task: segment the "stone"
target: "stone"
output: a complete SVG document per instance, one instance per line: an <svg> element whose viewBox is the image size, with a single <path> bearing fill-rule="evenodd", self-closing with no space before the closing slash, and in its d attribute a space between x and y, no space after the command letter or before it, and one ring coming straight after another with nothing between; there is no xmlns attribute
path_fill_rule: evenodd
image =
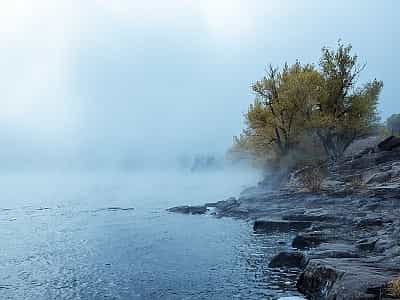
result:
<svg viewBox="0 0 400 300"><path fill-rule="evenodd" d="M277 232L275 231L282 232L299 231L308 228L312 225L312 222L306 221L298 221L278 220L257 220L254 224L253 228L256 233L262 233Z"/></svg>
<svg viewBox="0 0 400 300"><path fill-rule="evenodd" d="M381 183L386 182L390 180L392 176L393 171L386 171L388 172L383 172L375 173L366 178L365 182L366 184L377 183Z"/></svg>
<svg viewBox="0 0 400 300"><path fill-rule="evenodd" d="M384 222L382 218L366 218L356 221L356 226L360 228L373 227L380 227L384 225Z"/></svg>
<svg viewBox="0 0 400 300"><path fill-rule="evenodd" d="M323 264L319 264L318 262L311 261L303 272L300 276L297 285L298 290L307 296L313 299L326 299L329 292L333 285L336 281L343 273L328 265Z"/></svg>
<svg viewBox="0 0 400 300"><path fill-rule="evenodd" d="M390 136L378 144L378 149L382 151L390 151L400 146L400 137L392 136Z"/></svg>
<svg viewBox="0 0 400 300"><path fill-rule="evenodd" d="M273 257L271 261L268 266L271 268L280 268L284 267L289 268L303 268L306 266L307 262L305 255L300 252L280 252L280 253Z"/></svg>
<svg viewBox="0 0 400 300"><path fill-rule="evenodd" d="M325 258L358 258L361 256L360 255L350 251L332 250L328 250L324 251L320 251L312 255L312 258L320 258L318 259Z"/></svg>
<svg viewBox="0 0 400 300"><path fill-rule="evenodd" d="M397 161L400 159L400 151L397 151L400 149L396 149L392 151L386 151L380 152L375 155L375 161L371 160L373 165L381 164L390 162Z"/></svg>
<svg viewBox="0 0 400 300"><path fill-rule="evenodd" d="M295 221L301 221L320 222L329 222L337 219L336 217L327 213L319 213L315 214L292 214L283 216L282 219L286 220Z"/></svg>
<svg viewBox="0 0 400 300"><path fill-rule="evenodd" d="M175 207L167 209L167 211L175 213L190 214L194 215L199 214L205 214L208 210L206 206L178 206L176 207Z"/></svg>
<svg viewBox="0 0 400 300"><path fill-rule="evenodd" d="M375 248L376 242L377 244L378 239L374 238L369 238L371 239L365 239L358 241L357 245L356 246L359 250L364 251L373 251Z"/></svg>
<svg viewBox="0 0 400 300"><path fill-rule="evenodd" d="M313 231L315 232L302 233L298 234L293 240L292 243L292 247L295 248L303 250L304 249L308 249L319 246L319 245L327 240L324 233L321 231Z"/></svg>
<svg viewBox="0 0 400 300"><path fill-rule="evenodd" d="M372 263L361 259L345 259L330 258L328 259L311 259L307 266L301 274L297 283L297 289L311 299L342 300L353 299L351 300L381 299L384 294L386 285L393 277L394 273L390 271L376 268L376 263Z"/></svg>

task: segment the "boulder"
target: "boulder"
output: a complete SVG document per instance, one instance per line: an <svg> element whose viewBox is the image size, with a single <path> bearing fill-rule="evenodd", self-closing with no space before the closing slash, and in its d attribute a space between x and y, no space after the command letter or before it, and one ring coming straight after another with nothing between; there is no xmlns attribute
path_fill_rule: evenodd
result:
<svg viewBox="0 0 400 300"><path fill-rule="evenodd" d="M392 136L390 136L378 144L378 149L382 151L390 151L400 146L400 137Z"/></svg>
<svg viewBox="0 0 400 300"><path fill-rule="evenodd" d="M299 221L279 220L257 220L254 224L253 228L256 233L263 233L276 232L276 231L280 232L299 231L308 228L312 225L312 222L306 221Z"/></svg>
<svg viewBox="0 0 400 300"><path fill-rule="evenodd" d="M365 218L357 221L356 222L355 226L361 228L374 227L380 227L384 225L384 222L382 218Z"/></svg>
<svg viewBox="0 0 400 300"><path fill-rule="evenodd" d="M294 239L292 242L292 247L295 248L303 250L304 249L308 249L319 246L319 245L327 240L326 234L321 231L313 231L315 232L302 233L298 234Z"/></svg>
<svg viewBox="0 0 400 300"><path fill-rule="evenodd" d="M167 211L176 213L189 214L193 215L200 214L205 214L208 210L206 206L178 206L176 207L175 207L167 209Z"/></svg>
<svg viewBox="0 0 400 300"><path fill-rule="evenodd" d="M325 251L320 251L312 255L312 258L320 258L318 259L325 258L358 258L361 256L351 251L333 250L327 250Z"/></svg>
<svg viewBox="0 0 400 300"><path fill-rule="evenodd" d="M300 276L298 280L297 285L298 290L304 294L312 299L327 299L328 294L330 290L338 278L344 274L342 272L337 270L333 267L325 264L321 264L312 260L307 266L303 273Z"/></svg>
<svg viewBox="0 0 400 300"><path fill-rule="evenodd" d="M230 198L226 200L217 202L215 206L218 210L223 211L225 211L230 210L239 206L240 206L240 201L233 197Z"/></svg>
<svg viewBox="0 0 400 300"><path fill-rule="evenodd" d="M314 213L294 214L286 215L281 218L285 220L296 221L301 221L320 222L328 222L333 221L337 219L336 217L330 214L322 212L323 213Z"/></svg>
<svg viewBox="0 0 400 300"><path fill-rule="evenodd" d="M390 171L385 171L387 172L381 172L375 173L366 178L365 182L366 184L377 183L381 183L386 182L390 180L393 174L392 173L394 172Z"/></svg>
<svg viewBox="0 0 400 300"><path fill-rule="evenodd" d="M369 299L373 300L384 299L385 289L387 284L393 276L393 272L381 269L377 269L375 264L361 259L345 258L341 259L333 258L327 259L311 259L307 266L300 276L297 285L298 290L304 294L310 299L343 300L365 300Z"/></svg>
<svg viewBox="0 0 400 300"><path fill-rule="evenodd" d="M384 151L380 152L375 155L375 161L374 161L370 159L372 166L376 166L377 164L381 164L385 163L392 162L400 160L400 153L399 148L397 148L390 151Z"/></svg>
<svg viewBox="0 0 400 300"><path fill-rule="evenodd" d="M365 239L358 241L357 245L356 246L359 250L364 251L373 251L375 250L375 246L378 240L379 239L373 238L368 238L370 239Z"/></svg>
<svg viewBox="0 0 400 300"><path fill-rule="evenodd" d="M269 265L270 268L279 268L283 267L290 268L303 268L306 266L307 262L305 255L300 252L280 252L280 253L273 257Z"/></svg>

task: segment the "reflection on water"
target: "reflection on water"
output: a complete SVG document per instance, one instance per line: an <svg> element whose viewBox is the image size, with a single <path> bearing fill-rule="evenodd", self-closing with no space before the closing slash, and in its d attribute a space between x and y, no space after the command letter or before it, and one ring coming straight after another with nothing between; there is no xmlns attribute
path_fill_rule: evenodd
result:
<svg viewBox="0 0 400 300"><path fill-rule="evenodd" d="M158 173L135 174L3 174L0 178L1 197L0 206L0 299L269 299L274 299L283 296L297 295L294 286L295 273L267 269L268 262L273 254L288 247L289 236L280 235L270 236L252 234L251 223L226 219L216 219L210 216L189 216L167 213L165 208L183 204L199 204L219 200L239 193L244 187L257 181L257 176L249 172L217 172L200 174Z"/></svg>

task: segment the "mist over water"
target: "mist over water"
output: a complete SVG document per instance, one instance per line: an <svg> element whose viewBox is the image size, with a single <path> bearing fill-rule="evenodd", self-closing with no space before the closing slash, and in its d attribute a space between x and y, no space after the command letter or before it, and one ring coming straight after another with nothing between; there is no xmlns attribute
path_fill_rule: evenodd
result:
<svg viewBox="0 0 400 300"><path fill-rule="evenodd" d="M228 219L217 219L211 216L191 216L172 214L164 210L169 207L182 204L194 205L224 199L230 196L238 195L241 190L259 180L260 175L251 170L232 169L228 171L216 171L195 173L182 171L104 172L28 172L1 173L0 186L2 193L0 204L0 233L2 237L0 257L0 291L2 299L200 299L259 299L265 296L275 300L280 295L295 295L294 280L296 274L275 273L267 268L268 261L275 252L277 240L287 241L287 245L280 245L282 249L288 247L290 236L260 236L252 234L252 223Z"/></svg>
<svg viewBox="0 0 400 300"><path fill-rule="evenodd" d="M357 52L368 64L365 77L375 76L386 83L379 109L384 118L399 108L397 99L400 92L395 71L400 68L398 57L400 44L397 38L399 1L323 1L209 0L200 1L76 0L12 0L0 3L0 186L0 299L248 299L269 299L295 295L294 273L275 272L266 267L272 255L289 247L290 235L254 235L250 222L204 216L189 216L166 213L165 208L181 205L196 205L227 199L263 179L260 171L224 160L226 152L243 127L243 114L254 99L250 84L263 76L265 64L281 65L299 60L304 63L316 61L322 46L333 46L339 38L352 43Z"/></svg>

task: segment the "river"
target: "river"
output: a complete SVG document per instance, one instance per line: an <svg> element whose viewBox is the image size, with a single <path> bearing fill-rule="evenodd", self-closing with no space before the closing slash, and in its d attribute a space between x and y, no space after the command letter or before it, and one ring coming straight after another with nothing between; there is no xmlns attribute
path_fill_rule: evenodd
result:
<svg viewBox="0 0 400 300"><path fill-rule="evenodd" d="M289 247L290 235L258 235L253 233L251 222L225 218L219 219L209 215L191 216L168 213L165 208L185 204L201 204L225 199L239 194L241 190L257 182L260 176L251 171L233 170L196 173L169 171L123 172L24 172L4 173L0 175L0 299L9 299L176 299L277 299L281 297L298 296L294 286L295 273L267 269L270 258L279 251Z"/></svg>

